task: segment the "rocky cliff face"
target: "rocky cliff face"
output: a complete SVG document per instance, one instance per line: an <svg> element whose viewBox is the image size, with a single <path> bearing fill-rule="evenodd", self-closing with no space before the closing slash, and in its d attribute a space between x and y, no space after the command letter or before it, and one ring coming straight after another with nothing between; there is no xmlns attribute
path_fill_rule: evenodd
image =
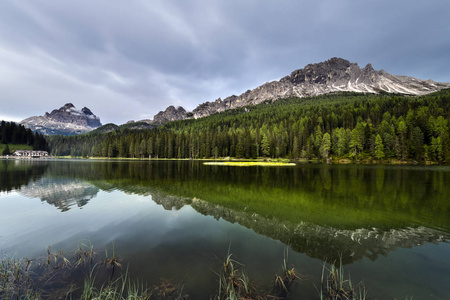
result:
<svg viewBox="0 0 450 300"><path fill-rule="evenodd" d="M174 106L169 106L165 111L161 111L156 115L155 115L153 120L152 123L158 125L173 121L186 119L187 115L187 114L186 110L182 107L175 108Z"/></svg>
<svg viewBox="0 0 450 300"><path fill-rule="evenodd" d="M91 110L85 107L78 111L73 104L67 102L63 107L54 110L50 113L46 112L44 116L36 116L28 118L20 122L24 126L45 135L52 135L56 134L69 135L81 134L92 130L101 126L100 119L91 112Z"/></svg>
<svg viewBox="0 0 450 300"><path fill-rule="evenodd" d="M186 113L183 108L176 109L168 107L165 112L161 112L155 116L154 120L146 120L150 123L160 124L174 120L185 118L200 118L229 109L250 105L258 104L268 100L273 101L283 98L315 96L335 92L346 92L376 93L385 92L417 96L434 92L450 87L450 83L440 83L429 80L423 80L405 76L391 75L383 70L375 71L370 63L362 69L356 64L341 58L333 58L324 62L308 65L304 68L293 71L290 75L284 77L280 80L266 83L252 90L247 91L239 96L233 95L223 100L219 98L213 102L206 102L201 104L190 113ZM176 113L180 109L184 113Z"/></svg>

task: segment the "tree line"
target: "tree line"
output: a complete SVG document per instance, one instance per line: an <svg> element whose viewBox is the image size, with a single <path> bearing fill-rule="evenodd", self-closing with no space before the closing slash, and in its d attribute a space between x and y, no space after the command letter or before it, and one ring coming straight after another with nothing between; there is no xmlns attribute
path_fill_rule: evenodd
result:
<svg viewBox="0 0 450 300"><path fill-rule="evenodd" d="M374 159L381 161L392 159L422 162L428 161L441 163L450 162L450 141L449 130L450 108L450 89L428 95L415 97L387 94L378 95L354 93L340 93L307 98L291 98L230 110L203 118L172 122L154 129L142 130L123 129L107 133L87 134L69 137L53 136L46 138L54 155L145 158L221 158L225 157L246 158L261 158L318 159L322 160L346 158L355 160Z"/></svg>
<svg viewBox="0 0 450 300"><path fill-rule="evenodd" d="M38 133L26 128L22 125L14 122L9 122L1 121L0 128L0 137L1 143L7 145L3 151L2 155L6 155L10 154L10 152L8 144L24 144L33 147L33 150L43 150L47 151L49 150L46 139L42 134Z"/></svg>

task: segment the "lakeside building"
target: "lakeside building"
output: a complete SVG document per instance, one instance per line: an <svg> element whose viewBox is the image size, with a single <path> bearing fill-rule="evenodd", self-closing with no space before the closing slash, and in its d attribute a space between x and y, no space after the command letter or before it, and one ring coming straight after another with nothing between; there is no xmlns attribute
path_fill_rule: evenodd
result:
<svg viewBox="0 0 450 300"><path fill-rule="evenodd" d="M44 157L48 157L48 153L47 151L33 150L17 150L12 154L15 156L22 157L39 158Z"/></svg>

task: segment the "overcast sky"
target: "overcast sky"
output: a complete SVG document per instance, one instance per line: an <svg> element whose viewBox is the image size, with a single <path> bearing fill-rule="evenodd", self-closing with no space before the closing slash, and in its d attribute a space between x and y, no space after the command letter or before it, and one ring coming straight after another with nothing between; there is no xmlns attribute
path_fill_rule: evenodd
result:
<svg viewBox="0 0 450 300"><path fill-rule="evenodd" d="M332 57L342 57L363 67L370 62L376 70L383 69L390 73L450 83L450 5L448 1L384 0L324 0L314 1L292 0L131 0L123 1L0 0L0 119L19 121L30 116L42 115L71 101L79 110L86 105L104 123L122 124L129 120L149 119L169 105L182 106L191 111L200 103L241 93L269 81L276 80L308 64L324 61Z"/></svg>

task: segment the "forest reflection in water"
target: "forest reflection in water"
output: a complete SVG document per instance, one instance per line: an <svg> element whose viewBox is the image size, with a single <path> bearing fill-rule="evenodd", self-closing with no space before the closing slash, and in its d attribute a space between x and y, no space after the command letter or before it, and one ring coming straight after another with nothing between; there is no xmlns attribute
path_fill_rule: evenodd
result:
<svg viewBox="0 0 450 300"><path fill-rule="evenodd" d="M323 259L336 258L337 252L348 262L366 256L374 260L378 254L384 255L398 247L408 247L429 242L438 242L446 239L450 226L448 217L450 193L447 184L450 180L447 167L413 167L350 166L307 165L281 168L262 167L244 168L216 166L204 166L200 162L178 161L136 162L84 162L74 161L42 162L16 161L12 163L3 161L1 190L10 190L13 185L24 196L38 198L64 211L74 206L80 207L87 204L100 190L110 191L116 189L139 195L152 195L153 200L167 209L180 208L185 205L190 205L200 213L238 223L259 233L291 245L295 250Z"/></svg>
<svg viewBox="0 0 450 300"><path fill-rule="evenodd" d="M386 257L393 251L431 244L438 245L449 241L450 223L449 217L450 180L449 167L332 165L301 165L293 167L254 167L242 168L222 166L206 166L197 161L152 161L148 162L102 161L50 161L46 162L12 161L0 161L1 182L0 190L7 193L15 192L22 197L42 200L64 214L91 205L99 193L114 193L119 191L126 195L149 197L170 214L189 206L200 215L207 216L249 229L257 234L289 245L294 251L322 261L339 261L348 264L365 259L375 261L380 257ZM132 223L122 231L134 230Z"/></svg>

